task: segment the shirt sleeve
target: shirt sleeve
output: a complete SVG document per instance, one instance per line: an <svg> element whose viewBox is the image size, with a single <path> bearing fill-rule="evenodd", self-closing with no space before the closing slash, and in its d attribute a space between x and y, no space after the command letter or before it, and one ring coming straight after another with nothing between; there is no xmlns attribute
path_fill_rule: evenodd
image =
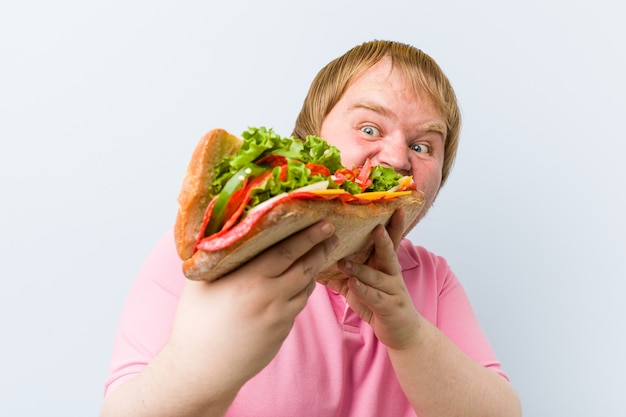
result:
<svg viewBox="0 0 626 417"><path fill-rule="evenodd" d="M112 392L115 387L139 374L164 346L170 336L176 310L185 280L182 270L182 263L177 254L171 229L157 244L142 266L131 288L121 314L115 336L108 377L105 383L105 396Z"/></svg>
<svg viewBox="0 0 626 417"><path fill-rule="evenodd" d="M418 246L414 247L405 240L398 255L402 265L405 281L418 311L426 318L434 324L455 344L470 357L483 366L496 372L508 380L508 376L502 369L493 349L478 321L469 299L461 283L453 272L445 259L430 252L424 248Z"/></svg>

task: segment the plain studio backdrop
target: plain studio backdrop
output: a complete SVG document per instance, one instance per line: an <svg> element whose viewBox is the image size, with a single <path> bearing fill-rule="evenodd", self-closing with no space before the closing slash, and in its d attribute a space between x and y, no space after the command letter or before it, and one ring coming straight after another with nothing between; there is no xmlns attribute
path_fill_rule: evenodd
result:
<svg viewBox="0 0 626 417"><path fill-rule="evenodd" d="M465 286L483 326L523 402L526 416L625 416L626 368L626 265L625 178L626 73L624 12L618 2L546 1L514 2L356 1L275 2L61 1L3 2L0 8L0 150L2 291L0 297L0 416L95 416L99 412L115 327L128 289L147 253L173 223L179 186L192 149L203 133L218 126L239 134L249 126L268 126L287 136L314 74L326 63L360 42L375 39L392 39L416 45L439 61L457 91L464 119L457 164L426 220L411 232L412 241L446 257Z"/></svg>

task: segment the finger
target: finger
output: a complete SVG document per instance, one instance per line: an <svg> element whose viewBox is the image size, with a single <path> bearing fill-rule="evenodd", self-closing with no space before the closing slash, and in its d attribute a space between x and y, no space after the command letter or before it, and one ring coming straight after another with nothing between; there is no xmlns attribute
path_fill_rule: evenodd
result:
<svg viewBox="0 0 626 417"><path fill-rule="evenodd" d="M315 246L308 252L290 266L290 268L283 273L283 277L303 277L299 280L305 283L303 289L308 290L308 296L314 288L320 270L325 263L331 252L338 246L338 238L334 235Z"/></svg>
<svg viewBox="0 0 626 417"><path fill-rule="evenodd" d="M395 274L399 272L399 266L396 253L399 242L401 239L401 233L397 243L392 238L387 229L379 225L374 230L372 234L374 245L374 250L371 258L368 264L378 270L386 274ZM397 226L393 231L397 233Z"/></svg>
<svg viewBox="0 0 626 417"><path fill-rule="evenodd" d="M362 264L351 262L347 259L343 259L337 263L339 270L349 277L355 277L363 283L372 287L382 289L391 285L383 285L387 282L391 281L389 275L398 274L400 269L394 245L389 235L386 230L382 225L378 225L372 232L372 236L374 243L374 250L367 264Z"/></svg>
<svg viewBox="0 0 626 417"><path fill-rule="evenodd" d="M347 280L346 278L343 278L339 279L333 279L328 281L324 281L320 284L324 285L329 288L333 291L337 293L343 294L345 296L347 292L348 288L347 287Z"/></svg>
<svg viewBox="0 0 626 417"><path fill-rule="evenodd" d="M282 275L287 270L299 259L317 245L332 237L335 229L331 222L321 221L283 240L267 250L257 258L263 265L266 276L275 277Z"/></svg>
<svg viewBox="0 0 626 417"><path fill-rule="evenodd" d="M399 208L393 215L390 220L389 224L387 226L387 231L393 243L395 251L397 251L404 234L405 226L406 212L403 208Z"/></svg>
<svg viewBox="0 0 626 417"><path fill-rule="evenodd" d="M316 286L315 280L310 280L306 286L295 293L288 299L284 305L284 313L280 313L292 317L294 317L301 312L304 308L306 304L308 299L313 292Z"/></svg>
<svg viewBox="0 0 626 417"><path fill-rule="evenodd" d="M347 284L351 283L350 287L354 288L354 285L357 284L361 287L361 291L367 291L364 287L377 290L386 293L391 293L393 287L387 282L390 278L388 275L380 272L370 266L363 264L354 263L346 260L343 260L338 263L338 268L348 276Z"/></svg>
<svg viewBox="0 0 626 417"><path fill-rule="evenodd" d="M357 264L352 264L352 270L354 273L347 281L347 285L349 292L353 297L349 301L352 308L365 320L369 322L368 318L372 313L380 317L393 314L396 304L392 301L396 299L399 293L399 288L393 277L383 274L365 265Z"/></svg>
<svg viewBox="0 0 626 417"><path fill-rule="evenodd" d="M324 264L330 253L335 249L338 244L338 238L333 235L328 239L312 248L310 251L297 261L283 274L283 278L288 279L294 275L304 280L305 286L289 299L292 308L297 315L304 307L307 301L317 286L317 277L320 269Z"/></svg>
<svg viewBox="0 0 626 417"><path fill-rule="evenodd" d="M302 302L303 306L308 298L312 294L316 287L316 281L313 279L309 281L305 287L295 294L290 298L290 301Z"/></svg>

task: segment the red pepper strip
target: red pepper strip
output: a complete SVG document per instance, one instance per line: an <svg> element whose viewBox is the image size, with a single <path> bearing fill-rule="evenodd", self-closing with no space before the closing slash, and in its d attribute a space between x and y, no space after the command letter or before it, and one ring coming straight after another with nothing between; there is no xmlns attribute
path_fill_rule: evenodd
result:
<svg viewBox="0 0 626 417"><path fill-rule="evenodd" d="M285 156L279 155L270 154L262 158L255 162L256 165L268 165L272 167L280 167L280 171L279 178L282 181L286 181L287 177L288 161Z"/></svg>
<svg viewBox="0 0 626 417"><path fill-rule="evenodd" d="M238 210L239 206L243 203L247 204L247 201L244 201L248 194L248 188L249 178L245 178L241 186L238 190L234 192L228 201L224 209L222 218L226 219L223 225L220 230L224 228L226 224L229 220Z"/></svg>
<svg viewBox="0 0 626 417"><path fill-rule="evenodd" d="M269 154L253 163L257 165L265 164L273 167L287 165L287 159L286 157L281 155Z"/></svg>
<svg viewBox="0 0 626 417"><path fill-rule="evenodd" d="M272 171L267 171L251 180L246 187L238 206L231 206L229 200L229 205L226 209L228 213L234 213L228 217L220 231L209 236L202 240L218 238L228 232L237 222L240 218L246 206L250 200L252 191L253 189L257 188L272 175ZM199 244L197 247L200 248Z"/></svg>
<svg viewBox="0 0 626 417"><path fill-rule="evenodd" d="M280 166L280 172L279 179L284 182L287 180L288 170L288 166L287 164Z"/></svg>
<svg viewBox="0 0 626 417"><path fill-rule="evenodd" d="M369 178L371 173L372 167L371 161L367 158L364 165L361 168L358 174L355 182L361 187L361 191L363 192L373 183Z"/></svg>
<svg viewBox="0 0 626 417"><path fill-rule="evenodd" d="M199 234L198 235L196 240L195 247L195 249L203 238L204 240L204 234L209 222L213 208L217 200L219 195L214 196L214 197L206 208Z"/></svg>
<svg viewBox="0 0 626 417"><path fill-rule="evenodd" d="M216 251L227 247L248 233L257 221L268 211L281 202L290 199L290 194L284 194L282 197L276 198L274 204L269 205L265 205L262 209L258 209L247 216L244 220L233 227L229 230L225 231L221 231L205 238L197 244L197 249L208 251Z"/></svg>
<svg viewBox="0 0 626 417"><path fill-rule="evenodd" d="M309 169L311 173L310 175L313 176L318 175L322 175L326 177L330 177L330 172L328 168L322 165L313 163L308 163L304 166Z"/></svg>

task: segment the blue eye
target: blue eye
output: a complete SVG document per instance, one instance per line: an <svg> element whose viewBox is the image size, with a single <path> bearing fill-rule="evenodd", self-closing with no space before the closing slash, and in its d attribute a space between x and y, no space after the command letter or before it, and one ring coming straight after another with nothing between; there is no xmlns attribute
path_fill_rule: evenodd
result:
<svg viewBox="0 0 626 417"><path fill-rule="evenodd" d="M414 144L409 146L410 149L418 153L427 153L428 151L429 150L427 145L421 144Z"/></svg>
<svg viewBox="0 0 626 417"><path fill-rule="evenodd" d="M365 126L361 128L361 131L367 135L372 136L379 136L380 134L379 130L376 128L372 126Z"/></svg>

